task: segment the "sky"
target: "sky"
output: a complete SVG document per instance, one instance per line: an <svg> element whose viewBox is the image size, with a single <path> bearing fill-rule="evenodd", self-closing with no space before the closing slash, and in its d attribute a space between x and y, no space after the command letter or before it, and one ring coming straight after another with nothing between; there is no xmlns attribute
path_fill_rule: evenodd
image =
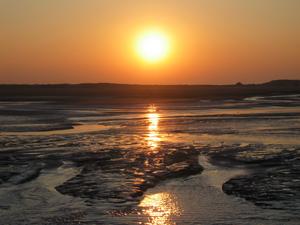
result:
<svg viewBox="0 0 300 225"><path fill-rule="evenodd" d="M0 83L85 83L100 82L142 84L224 84L240 82L247 83L258 83L276 79L300 79L300 0L157 0L4 0L0 0ZM154 28L161 31L168 37L170 48L167 56L161 61L154 63L146 63L135 51L137 37L144 32Z"/></svg>

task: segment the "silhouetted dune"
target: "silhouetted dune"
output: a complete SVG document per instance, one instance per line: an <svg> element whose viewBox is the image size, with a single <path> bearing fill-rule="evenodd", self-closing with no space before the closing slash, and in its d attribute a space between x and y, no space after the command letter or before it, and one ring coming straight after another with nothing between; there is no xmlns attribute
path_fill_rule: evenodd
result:
<svg viewBox="0 0 300 225"><path fill-rule="evenodd" d="M240 98L259 95L271 95L294 94L300 93L300 80L274 80L269 82L261 84L244 84L238 83L234 85L139 85L117 84L102 83L92 84L46 84L30 85L4 84L0 85L0 99L3 100L22 99L26 98L37 99L54 99L78 97L98 97L133 98L207 98Z"/></svg>
<svg viewBox="0 0 300 225"><path fill-rule="evenodd" d="M300 88L300 80L273 80L269 82L263 84L264 86L281 87L289 87Z"/></svg>

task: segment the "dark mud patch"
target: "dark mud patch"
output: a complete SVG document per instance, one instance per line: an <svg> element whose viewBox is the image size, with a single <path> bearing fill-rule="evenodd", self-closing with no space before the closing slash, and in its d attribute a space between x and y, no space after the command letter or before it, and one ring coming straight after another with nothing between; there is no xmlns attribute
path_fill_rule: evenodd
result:
<svg viewBox="0 0 300 225"><path fill-rule="evenodd" d="M292 211L300 211L300 181L299 177L300 173L300 163L297 167L291 166L284 166L272 169L271 171L263 171L254 173L248 176L237 177L229 180L223 186L223 191L228 194L238 196L243 198L252 202L256 205L260 206L264 208L281 209L288 209Z"/></svg>
<svg viewBox="0 0 300 225"><path fill-rule="evenodd" d="M80 174L72 178L56 188L60 193L82 198L91 203L95 200L104 200L119 207L126 208L136 205L145 191L149 188L153 187L161 181L166 179L185 176L200 173L203 169L198 163L198 151L191 146L182 146L164 145L157 151L147 149L143 149L139 151L122 150L115 149L104 152L78 156L73 159L83 168Z"/></svg>
<svg viewBox="0 0 300 225"><path fill-rule="evenodd" d="M24 183L34 179L39 176L41 169L42 171L43 166L41 165L33 165L35 166L31 166L25 169L25 171L23 171L16 175L11 177L8 181L10 183L15 184L15 185Z"/></svg>
<svg viewBox="0 0 300 225"><path fill-rule="evenodd" d="M216 164L224 166L242 166L250 170L250 174L236 177L229 180L223 184L222 189L226 194L238 196L254 203L254 204L263 208L269 208L281 210L298 211L299 213L300 207L300 149L296 148L290 148L284 149L283 146L267 145L246 145L244 146L225 146L217 148L209 153L211 157L211 161Z"/></svg>
<svg viewBox="0 0 300 225"><path fill-rule="evenodd" d="M16 167L17 166L11 166L10 168L6 168L0 167L0 184L8 182L8 183L16 185L31 181L39 176L41 171L44 167L44 165L42 164L29 164L24 166L24 165Z"/></svg>

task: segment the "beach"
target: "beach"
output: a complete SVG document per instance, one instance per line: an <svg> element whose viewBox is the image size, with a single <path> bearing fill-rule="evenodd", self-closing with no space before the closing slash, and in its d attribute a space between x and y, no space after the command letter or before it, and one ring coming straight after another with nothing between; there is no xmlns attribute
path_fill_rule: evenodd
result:
<svg viewBox="0 0 300 225"><path fill-rule="evenodd" d="M7 224L236 224L258 224L299 224L300 196L299 187L300 157L300 95L290 95L260 96L239 98L213 99L141 99L99 100L88 97L76 101L52 99L34 100L4 100L0 105L0 224Z"/></svg>

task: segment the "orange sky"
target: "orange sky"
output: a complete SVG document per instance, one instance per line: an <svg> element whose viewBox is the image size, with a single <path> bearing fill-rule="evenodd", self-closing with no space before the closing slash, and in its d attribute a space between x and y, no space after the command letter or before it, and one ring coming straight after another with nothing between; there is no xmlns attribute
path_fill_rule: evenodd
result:
<svg viewBox="0 0 300 225"><path fill-rule="evenodd" d="M201 84L205 83L216 84L242 82L260 82L276 79L300 79L300 0L163 0L45 0L41 1L33 0L0 0L0 83L61 83L102 82L156 84ZM165 60L155 64L148 65L138 58L134 50L134 40L142 31L155 26L166 33L172 41L171 52Z"/></svg>

